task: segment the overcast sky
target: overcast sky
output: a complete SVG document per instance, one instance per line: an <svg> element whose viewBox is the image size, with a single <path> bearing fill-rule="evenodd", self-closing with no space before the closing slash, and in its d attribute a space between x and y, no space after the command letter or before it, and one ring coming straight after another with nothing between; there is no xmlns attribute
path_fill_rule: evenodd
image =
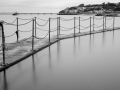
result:
<svg viewBox="0 0 120 90"><path fill-rule="evenodd" d="M60 12L58 11L64 9L67 7L76 6L82 3L87 4L95 4L99 3L97 4L104 2L112 2L117 3L115 2L120 2L119 0L0 0L0 12L16 12L14 11L21 12L42 12L40 13L45 12L54 12L52 13L56 12Z"/></svg>

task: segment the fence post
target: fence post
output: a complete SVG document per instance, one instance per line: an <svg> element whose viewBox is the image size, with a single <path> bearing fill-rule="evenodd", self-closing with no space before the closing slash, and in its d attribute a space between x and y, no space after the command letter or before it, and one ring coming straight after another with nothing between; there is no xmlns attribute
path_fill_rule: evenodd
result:
<svg viewBox="0 0 120 90"><path fill-rule="evenodd" d="M17 37L17 42L18 40L18 31L19 33L18 26L18 16L17 18L17 29L16 33Z"/></svg>
<svg viewBox="0 0 120 90"><path fill-rule="evenodd" d="M34 19L33 17L33 21L32 25L33 23L32 28L32 52L34 49Z"/></svg>
<svg viewBox="0 0 120 90"><path fill-rule="evenodd" d="M94 30L94 15L93 17L93 32Z"/></svg>
<svg viewBox="0 0 120 90"><path fill-rule="evenodd" d="M106 15L105 17L105 31L106 29Z"/></svg>
<svg viewBox="0 0 120 90"><path fill-rule="evenodd" d="M60 16L59 18L59 36L60 34Z"/></svg>
<svg viewBox="0 0 120 90"><path fill-rule="evenodd" d="M3 22L0 22L0 24L2 31L2 45L3 57L3 64L2 62L1 66L6 66L7 64L5 62L5 38L4 33Z"/></svg>
<svg viewBox="0 0 120 90"><path fill-rule="evenodd" d="M59 25L58 20L59 20L57 16L57 37L58 39L58 35Z"/></svg>
<svg viewBox="0 0 120 90"><path fill-rule="evenodd" d="M35 38L36 36L36 16L35 18Z"/></svg>
<svg viewBox="0 0 120 90"><path fill-rule="evenodd" d="M113 19L113 30L114 30L115 18L114 16Z"/></svg>
<svg viewBox="0 0 120 90"><path fill-rule="evenodd" d="M103 17L103 33L104 31L104 15Z"/></svg>
<svg viewBox="0 0 120 90"><path fill-rule="evenodd" d="M75 27L76 29L75 24L76 17L74 17L74 38L75 36Z"/></svg>
<svg viewBox="0 0 120 90"><path fill-rule="evenodd" d="M90 18L90 35L91 33L91 16Z"/></svg>
<svg viewBox="0 0 120 90"><path fill-rule="evenodd" d="M50 42L50 19L52 18L49 18L49 44Z"/></svg>
<svg viewBox="0 0 120 90"><path fill-rule="evenodd" d="M80 16L79 18L79 34L80 32Z"/></svg>

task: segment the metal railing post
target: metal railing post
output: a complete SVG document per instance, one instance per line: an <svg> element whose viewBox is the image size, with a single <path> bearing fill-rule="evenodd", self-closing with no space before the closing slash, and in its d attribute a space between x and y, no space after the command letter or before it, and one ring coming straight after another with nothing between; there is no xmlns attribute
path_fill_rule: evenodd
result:
<svg viewBox="0 0 120 90"><path fill-rule="evenodd" d="M115 18L114 16L113 19L113 30L114 30Z"/></svg>
<svg viewBox="0 0 120 90"><path fill-rule="evenodd" d="M103 17L103 33L104 31L104 15Z"/></svg>
<svg viewBox="0 0 120 90"><path fill-rule="evenodd" d="M50 42L50 19L52 18L49 18L49 44Z"/></svg>
<svg viewBox="0 0 120 90"><path fill-rule="evenodd" d="M32 52L34 49L34 20L33 18L32 29Z"/></svg>
<svg viewBox="0 0 120 90"><path fill-rule="evenodd" d="M79 34L80 32L80 16L79 18Z"/></svg>
<svg viewBox="0 0 120 90"><path fill-rule="evenodd" d="M19 32L18 27L18 16L17 19L17 29L16 33L17 37L17 42L19 37L18 32Z"/></svg>
<svg viewBox="0 0 120 90"><path fill-rule="evenodd" d="M94 30L94 15L93 17L93 32Z"/></svg>
<svg viewBox="0 0 120 90"><path fill-rule="evenodd" d="M35 18L35 38L36 36L36 16Z"/></svg>
<svg viewBox="0 0 120 90"><path fill-rule="evenodd" d="M57 39L59 34L58 32L59 28L59 21L58 23L59 19L57 16Z"/></svg>
<svg viewBox="0 0 120 90"><path fill-rule="evenodd" d="M90 18L90 35L91 33L91 16Z"/></svg>
<svg viewBox="0 0 120 90"><path fill-rule="evenodd" d="M106 29L106 15L105 17L105 31Z"/></svg>
<svg viewBox="0 0 120 90"><path fill-rule="evenodd" d="M3 63L0 65L3 66L7 65L5 61L5 40L4 31L3 22L0 22L0 24L2 31L2 45L3 57Z"/></svg>
<svg viewBox="0 0 120 90"><path fill-rule="evenodd" d="M76 29L75 24L76 17L74 17L74 38L75 36L75 27Z"/></svg>
<svg viewBox="0 0 120 90"><path fill-rule="evenodd" d="M59 18L59 36L60 34L60 16Z"/></svg>

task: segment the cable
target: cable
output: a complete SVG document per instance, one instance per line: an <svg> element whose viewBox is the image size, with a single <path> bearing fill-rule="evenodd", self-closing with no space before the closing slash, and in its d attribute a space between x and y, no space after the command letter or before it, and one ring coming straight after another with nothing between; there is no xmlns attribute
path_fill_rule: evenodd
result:
<svg viewBox="0 0 120 90"><path fill-rule="evenodd" d="M81 27L86 28L90 27L91 26L85 27L80 25Z"/></svg>
<svg viewBox="0 0 120 90"><path fill-rule="evenodd" d="M103 24L99 26L95 24L93 25L95 25L94 28L97 28L104 26L103 25ZM95 26L96 26L97 27L95 27Z"/></svg>
<svg viewBox="0 0 120 90"><path fill-rule="evenodd" d="M15 24L4 22L6 25L10 25L17 26L16 24ZM30 21L23 24L19 24L18 26L20 26L25 25L31 22L33 20Z"/></svg>
<svg viewBox="0 0 120 90"><path fill-rule="evenodd" d="M42 29L36 27L36 29L43 31L48 31L50 30L46 30Z"/></svg>
<svg viewBox="0 0 120 90"><path fill-rule="evenodd" d="M72 28L67 28L60 26L62 28L66 29L70 29ZM74 27L73 26L73 28L74 28Z"/></svg>
<svg viewBox="0 0 120 90"><path fill-rule="evenodd" d="M4 22L5 25L9 25L18 26L15 24Z"/></svg>
<svg viewBox="0 0 120 90"><path fill-rule="evenodd" d="M102 18L98 18L94 17L94 19L99 20L103 19L103 16Z"/></svg>
<svg viewBox="0 0 120 90"><path fill-rule="evenodd" d="M65 21L75 20L73 19L75 18L70 19L60 18L60 20Z"/></svg>
<svg viewBox="0 0 120 90"><path fill-rule="evenodd" d="M106 25L106 28L109 28L113 26L113 24L107 27Z"/></svg>
<svg viewBox="0 0 120 90"><path fill-rule="evenodd" d="M32 20L34 18L29 19L25 19L19 18L17 19L24 20Z"/></svg>
<svg viewBox="0 0 120 90"><path fill-rule="evenodd" d="M42 38L34 37L41 40L46 38L49 33L49 32L45 35L46 36Z"/></svg>
<svg viewBox="0 0 120 90"><path fill-rule="evenodd" d="M33 22L31 21L33 20L29 21L23 24L19 24L18 26L26 25L27 24L31 22Z"/></svg>
<svg viewBox="0 0 120 90"><path fill-rule="evenodd" d="M7 38L12 36L17 32L13 33L12 35L6 36L4 37Z"/></svg>
<svg viewBox="0 0 120 90"><path fill-rule="evenodd" d="M51 18L50 21L56 20L58 18Z"/></svg>
<svg viewBox="0 0 120 90"><path fill-rule="evenodd" d="M57 31L57 28L53 28L55 29L50 29L50 32L54 32Z"/></svg>
<svg viewBox="0 0 120 90"><path fill-rule="evenodd" d="M80 18L80 21L85 21L90 19L91 18L83 19L85 18Z"/></svg>
<svg viewBox="0 0 120 90"><path fill-rule="evenodd" d="M23 32L29 32L33 30L25 31L18 30L18 31Z"/></svg>
<svg viewBox="0 0 120 90"><path fill-rule="evenodd" d="M47 20L38 18L37 16L36 18L43 21L49 21Z"/></svg>
<svg viewBox="0 0 120 90"><path fill-rule="evenodd" d="M46 25L48 25L46 24L50 21L48 19L47 22L45 24L41 25L36 22L37 25L42 27Z"/></svg>
<svg viewBox="0 0 120 90"><path fill-rule="evenodd" d="M110 20L114 18L113 17L111 18L106 18L106 20Z"/></svg>
<svg viewBox="0 0 120 90"><path fill-rule="evenodd" d="M12 24L18 19L15 19L12 23L11 21Z"/></svg>

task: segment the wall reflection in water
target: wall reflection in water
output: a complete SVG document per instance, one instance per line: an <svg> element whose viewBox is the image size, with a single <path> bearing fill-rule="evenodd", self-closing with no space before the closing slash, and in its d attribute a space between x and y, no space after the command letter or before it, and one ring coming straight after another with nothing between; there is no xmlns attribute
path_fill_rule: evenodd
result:
<svg viewBox="0 0 120 90"><path fill-rule="evenodd" d="M5 70L1 72L0 73L0 79L1 77L0 82L0 90L8 90L8 86L7 77L6 70Z"/></svg>
<svg viewBox="0 0 120 90"><path fill-rule="evenodd" d="M51 57L52 59L51 54L51 47L49 45L49 68L51 71L52 67L52 62Z"/></svg>
<svg viewBox="0 0 120 90"><path fill-rule="evenodd" d="M8 90L8 86L7 82L6 71L4 70L3 72L4 76L3 74L4 78L4 90Z"/></svg>
<svg viewBox="0 0 120 90"><path fill-rule="evenodd" d="M73 47L74 51L73 49L74 53L74 58L76 55L76 37L74 37L74 42L73 46L75 47Z"/></svg>
<svg viewBox="0 0 120 90"><path fill-rule="evenodd" d="M90 34L92 35L89 35L89 51L91 52L93 50L94 44L94 34Z"/></svg>
<svg viewBox="0 0 120 90"><path fill-rule="evenodd" d="M114 34L114 30L113 31L112 30L113 34L112 38L113 36L112 41L113 46L114 44L114 36L115 38Z"/></svg>
<svg viewBox="0 0 120 90"><path fill-rule="evenodd" d="M33 63L32 67L33 75L33 80L35 84L37 83L37 79L36 72L36 67L35 62L34 55L32 55L32 65Z"/></svg>
<svg viewBox="0 0 120 90"><path fill-rule="evenodd" d="M102 45L104 49L106 37L106 32L103 32L102 36L103 34L102 39Z"/></svg>
<svg viewBox="0 0 120 90"><path fill-rule="evenodd" d="M61 48L60 41L58 41L57 44L57 60L59 63L60 59L60 55L61 53L60 52Z"/></svg>

